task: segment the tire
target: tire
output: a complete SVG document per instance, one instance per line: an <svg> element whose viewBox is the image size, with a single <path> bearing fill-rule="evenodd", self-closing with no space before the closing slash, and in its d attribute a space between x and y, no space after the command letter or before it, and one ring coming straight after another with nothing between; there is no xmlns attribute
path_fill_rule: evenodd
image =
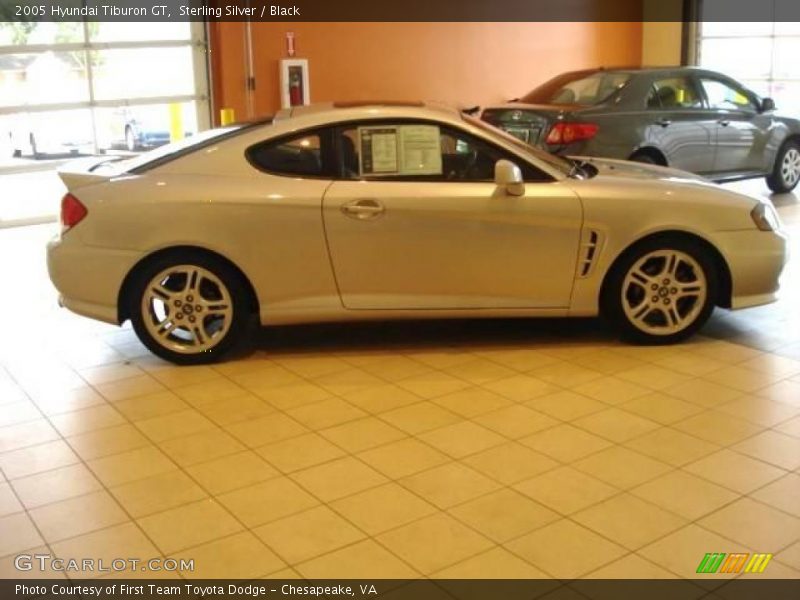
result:
<svg viewBox="0 0 800 600"><path fill-rule="evenodd" d="M603 314L613 322L624 338L635 343L653 345L672 344L688 338L704 325L714 309L719 289L716 265L711 253L700 242L678 237L667 236L648 240L635 246L623 254L613 266L604 286L601 301Z"/></svg>
<svg viewBox="0 0 800 600"><path fill-rule="evenodd" d="M630 159L631 161L636 162L647 164L656 165L660 164L653 156L648 153L644 152L639 152L633 154Z"/></svg>
<svg viewBox="0 0 800 600"><path fill-rule="evenodd" d="M222 260L212 255L183 251L155 258L141 266L133 275L126 301L133 328L141 342L152 352L165 360L182 365L206 364L215 362L239 345L245 338L252 313L249 290L241 275Z"/></svg>
<svg viewBox="0 0 800 600"><path fill-rule="evenodd" d="M125 131L125 143L127 150L133 152L140 148L137 142L134 132L130 126L126 126Z"/></svg>
<svg viewBox="0 0 800 600"><path fill-rule="evenodd" d="M800 143L792 140L786 142L780 149L776 157L772 173L766 177L767 184L771 191L775 193L787 193L793 190L797 186L800 181Z"/></svg>

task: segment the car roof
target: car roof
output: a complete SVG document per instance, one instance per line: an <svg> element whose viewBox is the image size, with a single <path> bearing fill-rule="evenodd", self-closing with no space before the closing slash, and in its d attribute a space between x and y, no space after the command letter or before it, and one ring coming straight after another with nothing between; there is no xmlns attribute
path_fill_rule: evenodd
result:
<svg viewBox="0 0 800 600"><path fill-rule="evenodd" d="M401 115L416 118L427 118L451 120L459 117L459 109L452 105L431 101L388 101L369 100L363 101L326 102L288 108L278 111L275 116L275 121L298 120L338 121L348 119L386 117L395 118Z"/></svg>

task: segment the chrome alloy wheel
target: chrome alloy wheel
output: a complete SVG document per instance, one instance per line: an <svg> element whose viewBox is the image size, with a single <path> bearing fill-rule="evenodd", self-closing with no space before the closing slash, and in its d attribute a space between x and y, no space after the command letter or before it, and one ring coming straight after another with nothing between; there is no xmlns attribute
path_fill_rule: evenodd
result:
<svg viewBox="0 0 800 600"><path fill-rule="evenodd" d="M791 147L785 152L780 169L781 176L786 187L793 187L800 179L800 152L796 147Z"/></svg>
<svg viewBox="0 0 800 600"><path fill-rule="evenodd" d="M151 337L166 349L183 354L196 354L210 350L223 339L231 326L233 318L233 302L229 291L221 279L209 270L193 265L177 265L162 271L150 280L142 296L141 307L142 320Z"/></svg>
<svg viewBox="0 0 800 600"><path fill-rule="evenodd" d="M677 250L662 249L647 253L634 263L625 276L621 291L624 314L632 325L641 331L653 335L673 335L687 328L698 318L704 307L708 293L708 284L702 267L691 255Z"/></svg>

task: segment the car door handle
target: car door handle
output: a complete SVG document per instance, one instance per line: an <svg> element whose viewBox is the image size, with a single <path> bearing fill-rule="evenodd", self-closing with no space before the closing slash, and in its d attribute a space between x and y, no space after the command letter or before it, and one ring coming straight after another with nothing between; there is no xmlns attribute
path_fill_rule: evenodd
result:
<svg viewBox="0 0 800 600"><path fill-rule="evenodd" d="M668 127L672 122L671 120L667 119L661 119L657 121L656 120L656 125L658 125L664 128Z"/></svg>
<svg viewBox="0 0 800 600"><path fill-rule="evenodd" d="M724 127L727 127L730 123L730 121L726 119L722 119L718 121L718 124Z"/></svg>
<svg viewBox="0 0 800 600"><path fill-rule="evenodd" d="M346 215L355 218L364 220L378 217L385 212L385 208L381 203L374 199L358 199L346 203L341 206L341 211Z"/></svg>

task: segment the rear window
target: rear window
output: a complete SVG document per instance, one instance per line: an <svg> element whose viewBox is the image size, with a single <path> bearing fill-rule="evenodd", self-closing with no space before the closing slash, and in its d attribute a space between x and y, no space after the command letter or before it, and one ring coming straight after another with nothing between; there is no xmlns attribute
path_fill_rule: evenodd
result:
<svg viewBox="0 0 800 600"><path fill-rule="evenodd" d="M538 87L520 99L521 102L533 104L567 104L590 105L596 104L606 101L629 81L630 75L626 73L614 72L576 72L563 74L552 79Z"/></svg>

